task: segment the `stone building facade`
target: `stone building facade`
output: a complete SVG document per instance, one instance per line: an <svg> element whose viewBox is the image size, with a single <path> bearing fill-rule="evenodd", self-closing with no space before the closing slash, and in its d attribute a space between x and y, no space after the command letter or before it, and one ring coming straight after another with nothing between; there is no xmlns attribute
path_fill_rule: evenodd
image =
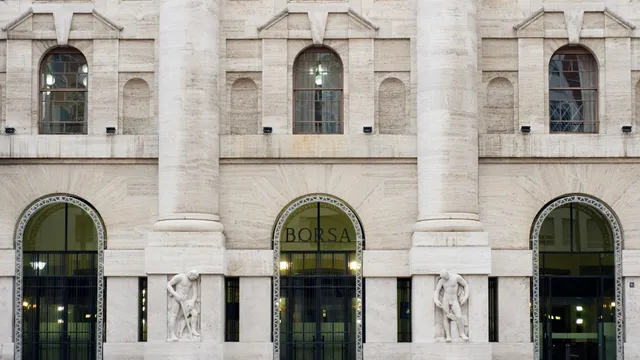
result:
<svg viewBox="0 0 640 360"><path fill-rule="evenodd" d="M640 142L635 121L640 113L640 3L635 0L568 1L526 0L220 0L0 0L0 330L0 359L180 359L387 360L640 359L640 233Z"/></svg>

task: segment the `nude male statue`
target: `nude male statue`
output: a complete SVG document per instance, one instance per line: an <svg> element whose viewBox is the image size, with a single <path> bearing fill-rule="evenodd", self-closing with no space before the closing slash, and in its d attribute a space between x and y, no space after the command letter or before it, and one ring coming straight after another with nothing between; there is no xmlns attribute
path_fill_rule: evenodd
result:
<svg viewBox="0 0 640 360"><path fill-rule="evenodd" d="M451 322L456 321L458 328L458 332L461 339L468 340L465 331L461 308L467 301L469 297L469 289L468 284L460 275L448 272L444 270L440 272L440 277L437 284L434 296L434 301L435 305L443 310L443 325L445 333L445 341L451 342ZM459 298L460 286L465 291ZM441 289L443 293L442 301L439 300Z"/></svg>
<svg viewBox="0 0 640 360"><path fill-rule="evenodd" d="M185 324L192 336L199 337L200 335L196 330L198 312L195 305L198 294L198 288L197 281L199 274L195 269L187 273L183 273L173 276L166 286L170 295L168 310L168 320L169 336L168 341L176 341L181 337ZM179 326L178 336L176 336L176 322Z"/></svg>

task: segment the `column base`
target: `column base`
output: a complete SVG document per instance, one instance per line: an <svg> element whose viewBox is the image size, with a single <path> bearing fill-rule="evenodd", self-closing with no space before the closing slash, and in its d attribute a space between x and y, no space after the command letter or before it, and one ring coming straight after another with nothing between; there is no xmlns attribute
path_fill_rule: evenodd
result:
<svg viewBox="0 0 640 360"><path fill-rule="evenodd" d="M158 220L153 226L153 231L164 232L223 232L224 228L219 220L219 216L210 214L190 213L175 213Z"/></svg>
<svg viewBox="0 0 640 360"><path fill-rule="evenodd" d="M248 359L255 360L273 360L273 343L269 342L226 342L224 345L224 360L244 360Z"/></svg>
<svg viewBox="0 0 640 360"><path fill-rule="evenodd" d="M412 343L372 343L368 342L363 345L364 354L363 358L367 360L411 360Z"/></svg>
<svg viewBox="0 0 640 360"><path fill-rule="evenodd" d="M492 360L492 347L491 343L413 343L411 360Z"/></svg>
<svg viewBox="0 0 640 360"><path fill-rule="evenodd" d="M424 232L480 232L484 230L483 224L479 220L478 214L468 213L440 213L438 214L429 214L419 215L418 220L413 229L415 233Z"/></svg>
<svg viewBox="0 0 640 360"><path fill-rule="evenodd" d="M148 245L145 249L145 273L150 274L167 274L178 273L196 269L202 274L224 274L226 270L226 263L225 236L220 232L149 232Z"/></svg>

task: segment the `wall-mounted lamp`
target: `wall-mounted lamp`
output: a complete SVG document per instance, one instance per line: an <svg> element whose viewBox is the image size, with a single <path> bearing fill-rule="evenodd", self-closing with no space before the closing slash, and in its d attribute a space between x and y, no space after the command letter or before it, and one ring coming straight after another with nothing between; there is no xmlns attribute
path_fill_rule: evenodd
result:
<svg viewBox="0 0 640 360"><path fill-rule="evenodd" d="M371 126L366 126L364 127L363 128L363 133L367 134L371 134L373 130Z"/></svg>
<svg viewBox="0 0 640 360"><path fill-rule="evenodd" d="M106 132L107 134L111 134L112 135L116 133L116 128L114 127L106 127Z"/></svg>
<svg viewBox="0 0 640 360"><path fill-rule="evenodd" d="M15 128L11 127L5 127L5 134L14 134L15 132Z"/></svg>
<svg viewBox="0 0 640 360"><path fill-rule="evenodd" d="M263 134L271 134L272 132L272 127L263 127Z"/></svg>
<svg viewBox="0 0 640 360"><path fill-rule="evenodd" d="M622 126L622 132L624 133L628 133L632 132L632 126L628 125L626 126Z"/></svg>
<svg viewBox="0 0 640 360"><path fill-rule="evenodd" d="M529 126L521 126L521 132L524 133L530 133L531 129L531 127Z"/></svg>

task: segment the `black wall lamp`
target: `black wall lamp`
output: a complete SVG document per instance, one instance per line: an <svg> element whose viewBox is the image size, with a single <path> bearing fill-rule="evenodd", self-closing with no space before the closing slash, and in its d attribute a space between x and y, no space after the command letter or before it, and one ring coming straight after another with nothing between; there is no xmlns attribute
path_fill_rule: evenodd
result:
<svg viewBox="0 0 640 360"><path fill-rule="evenodd" d="M529 126L521 126L521 129L520 129L522 133L530 133L531 129L531 127Z"/></svg>
<svg viewBox="0 0 640 360"><path fill-rule="evenodd" d="M370 126L367 126L363 127L363 132L366 134L371 134L373 130L374 129Z"/></svg>
<svg viewBox="0 0 640 360"><path fill-rule="evenodd" d="M107 134L111 134L112 135L116 133L116 128L114 127L106 127L106 132Z"/></svg>
<svg viewBox="0 0 640 360"><path fill-rule="evenodd" d="M271 134L272 132L272 127L263 127L263 134Z"/></svg>
<svg viewBox="0 0 640 360"><path fill-rule="evenodd" d="M15 128L11 127L5 127L5 134L14 134L15 132Z"/></svg>
<svg viewBox="0 0 640 360"><path fill-rule="evenodd" d="M624 133L628 133L632 132L632 126L628 125L626 126L622 126L622 132Z"/></svg>

